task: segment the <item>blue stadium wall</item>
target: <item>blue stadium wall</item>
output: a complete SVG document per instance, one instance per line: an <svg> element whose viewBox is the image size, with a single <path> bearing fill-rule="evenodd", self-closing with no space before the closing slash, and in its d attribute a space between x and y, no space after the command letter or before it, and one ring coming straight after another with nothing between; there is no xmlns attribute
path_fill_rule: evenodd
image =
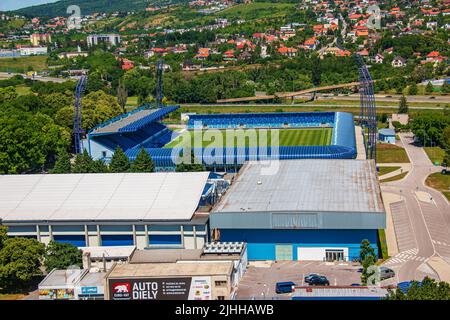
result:
<svg viewBox="0 0 450 320"><path fill-rule="evenodd" d="M248 260L276 260L276 245L292 245L292 260L299 260L297 254L299 248L303 248L326 247L327 249L340 248L348 248L348 255L347 260L351 261L359 257L360 245L362 240L368 239L378 256L378 235L376 229L302 229L295 230L270 229L220 229L220 240L233 242L240 241L247 242L248 256Z"/></svg>
<svg viewBox="0 0 450 320"><path fill-rule="evenodd" d="M285 115L294 115L319 119L314 125L319 126L321 118L333 119L333 130L331 144L327 146L297 146L273 148L268 148L263 153L257 148L193 148L196 158L201 159L206 164L207 168L216 171L222 171L237 170L245 161L252 160L257 160L278 159L282 160L291 159L353 159L357 157L356 144L353 115L349 113L338 112L334 113L330 112L319 112L315 113L290 113ZM184 150L180 148L145 148L152 158L158 170L174 170L178 158L182 155ZM126 151L127 156L132 160L134 160L141 148L137 147ZM270 114L266 117L272 117L280 116L280 114ZM205 119L209 116L206 115L200 115ZM233 115L223 115L223 116L229 116L231 119ZM230 157L234 160L229 162ZM309 122L310 127L314 126ZM210 115L216 117L220 115Z"/></svg>

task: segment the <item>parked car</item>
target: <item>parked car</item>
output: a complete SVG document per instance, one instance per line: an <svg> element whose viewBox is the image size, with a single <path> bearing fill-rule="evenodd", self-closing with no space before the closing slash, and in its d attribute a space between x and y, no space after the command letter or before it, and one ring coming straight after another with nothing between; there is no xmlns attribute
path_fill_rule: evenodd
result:
<svg viewBox="0 0 450 320"><path fill-rule="evenodd" d="M314 277L321 276L317 274L310 274L304 277L304 281L307 283L309 283L311 278Z"/></svg>
<svg viewBox="0 0 450 320"><path fill-rule="evenodd" d="M276 285L276 293L278 294L287 293L291 293L293 290L293 286L295 286L297 285L293 282L277 282Z"/></svg>
<svg viewBox="0 0 450 320"><path fill-rule="evenodd" d="M393 270L386 267L380 267L380 279L383 280L388 279L394 277L395 277L395 272Z"/></svg>
<svg viewBox="0 0 450 320"><path fill-rule="evenodd" d="M310 278L308 284L309 282L309 285L330 286L328 279L324 276L314 276Z"/></svg>

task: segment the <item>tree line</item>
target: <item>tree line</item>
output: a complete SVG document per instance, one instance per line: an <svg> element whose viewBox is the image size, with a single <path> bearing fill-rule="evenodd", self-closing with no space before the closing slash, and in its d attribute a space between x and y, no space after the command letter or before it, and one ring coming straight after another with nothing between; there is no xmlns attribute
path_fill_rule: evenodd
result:
<svg viewBox="0 0 450 320"><path fill-rule="evenodd" d="M48 273L54 269L65 269L71 266L82 267L82 252L76 247L70 244L56 242L52 241L46 246L35 239L19 237L8 237L7 232L7 227L0 224L0 292L11 293L27 292L31 289L41 280L44 273Z"/></svg>

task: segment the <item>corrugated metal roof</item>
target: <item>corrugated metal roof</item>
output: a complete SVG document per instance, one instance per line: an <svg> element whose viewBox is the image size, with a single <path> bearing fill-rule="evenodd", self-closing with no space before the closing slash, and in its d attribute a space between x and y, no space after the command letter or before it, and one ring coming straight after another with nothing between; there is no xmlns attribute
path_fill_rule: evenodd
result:
<svg viewBox="0 0 450 320"><path fill-rule="evenodd" d="M370 213L385 212L382 202L374 164L373 160L350 160L318 159L316 160L287 160L273 163L279 166L277 171L273 174L267 174L267 163L257 162L248 162L241 170L236 180L213 211L214 213L275 212L366 212Z"/></svg>
<svg viewBox="0 0 450 320"><path fill-rule="evenodd" d="M0 176L0 217L5 221L48 220L52 221L103 220L189 220L195 212L210 172L176 173L172 172L158 173L77 174L45 175L6 175Z"/></svg>
<svg viewBox="0 0 450 320"><path fill-rule="evenodd" d="M387 289L379 287L320 287L296 287L294 292L293 297L385 297L388 293Z"/></svg>
<svg viewBox="0 0 450 320"><path fill-rule="evenodd" d="M130 264L117 264L112 270L107 279L116 278L121 278L125 277L128 278L145 277L176 276L180 277L199 276L227 275L231 275L233 267L233 262L228 261L226 262L220 262L200 263L196 262L188 263L152 263Z"/></svg>

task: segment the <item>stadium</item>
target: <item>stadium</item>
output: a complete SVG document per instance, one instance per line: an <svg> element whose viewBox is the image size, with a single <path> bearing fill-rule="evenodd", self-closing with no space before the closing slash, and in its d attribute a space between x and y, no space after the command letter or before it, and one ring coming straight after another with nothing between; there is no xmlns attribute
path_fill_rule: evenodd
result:
<svg viewBox="0 0 450 320"><path fill-rule="evenodd" d="M161 123L162 119L180 106L170 106L151 110L147 104L143 106L100 125L91 130L83 141L83 146L95 160L102 159L108 163L117 147L122 148L130 159L134 160L141 148L145 149L153 159L156 171L173 171L181 158L192 152L196 159L200 159L207 169L215 171L237 171L247 160L300 159L354 159L356 155L355 133L353 115L349 113L339 112L257 113L233 114L218 114L190 115L186 128L180 131L173 131Z"/></svg>

